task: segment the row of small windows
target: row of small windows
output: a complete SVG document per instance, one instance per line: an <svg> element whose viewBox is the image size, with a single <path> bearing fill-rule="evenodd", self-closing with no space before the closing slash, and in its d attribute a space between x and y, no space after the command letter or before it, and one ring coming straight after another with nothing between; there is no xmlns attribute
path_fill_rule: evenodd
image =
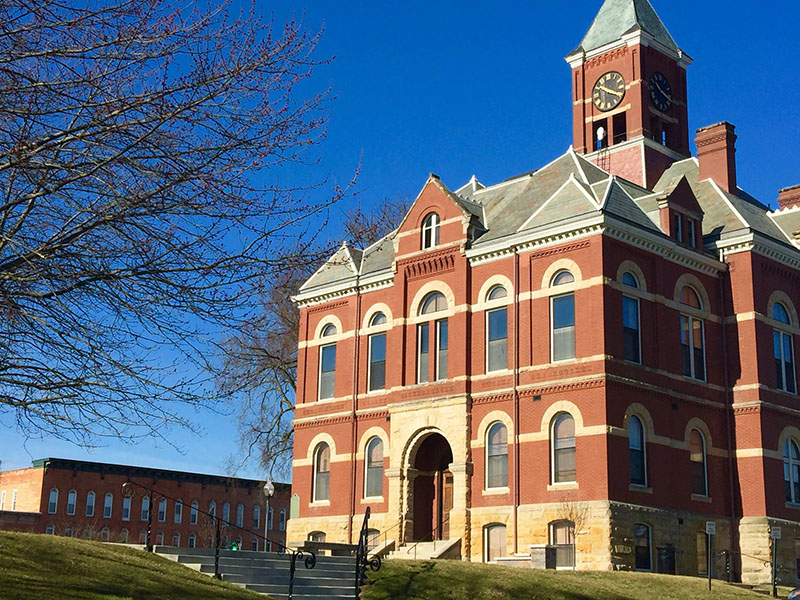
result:
<svg viewBox="0 0 800 600"><path fill-rule="evenodd" d="M383 478L384 456L383 440L376 436L368 440L366 446L364 477L364 498L381 498L383 494ZM330 447L327 443L321 442L315 447L313 455L313 468L312 497L314 502L321 502L328 501L330 497L330 464L331 460Z"/></svg>
<svg viewBox="0 0 800 600"><path fill-rule="evenodd" d="M107 527L102 527L98 537L92 526L87 526L77 533L82 539L98 539L104 542L112 541L111 530ZM129 530L123 527L115 538L118 543L132 543ZM260 546L258 538L251 538L251 549L255 551L262 549L271 551L271 542L266 541L266 547ZM156 545L165 545L165 535L163 531L153 532L153 539ZM198 536L193 532L187 536L187 547L192 548L197 547ZM177 547L181 546L181 532L174 532L171 539L171 545ZM68 525L63 530L63 536L68 537L75 537L76 532L72 526ZM46 527L45 534L56 535L56 525L50 522ZM137 539L140 545L146 543L146 530L141 530ZM228 547L232 540L225 536L220 539L223 548ZM210 535L206 540L207 547L214 547L214 538ZM241 538L235 538L236 546L242 548Z"/></svg>
<svg viewBox="0 0 800 600"><path fill-rule="evenodd" d="M432 292L423 299L418 316L430 316L430 321L417 324L417 384L447 379L448 319L435 317L448 309L446 298L439 292ZM681 371L684 376L701 381L706 381L705 322L695 313L706 310L697 291L688 285L682 288L679 296L680 304L692 310L680 313L680 335ZM574 292L551 296L551 361L557 362L576 358ZM486 373L508 369L508 310L506 306L486 311ZM623 357L626 361L642 364L642 348L639 298L625 293L622 300ZM773 331L776 388L796 394L796 379L793 352L793 336L786 329L777 328ZM368 391L385 390L386 356L386 332L369 335L369 348ZM319 400L334 398L336 343L331 343L320 346ZM575 283L574 275L567 270L561 270L551 279L551 288ZM790 326L788 311L782 303L773 304L772 317L775 322ZM485 300L490 301L506 298L509 292L498 284L489 290ZM623 286L638 290L641 284L632 272L624 272L621 279ZM370 327L387 324L386 316L380 312L371 317ZM322 331L322 339L337 334L335 325L327 324Z"/></svg>
<svg viewBox="0 0 800 600"><path fill-rule="evenodd" d="M550 427L551 484L572 483L577 481L575 422L573 417L568 413L560 413L554 417ZM486 489L508 488L508 433L506 425L499 421L488 426L486 434L486 468L485 485ZM630 417L628 425L630 480L631 485L647 488L646 434L641 419L635 415ZM700 496L708 496L706 449L705 437L698 429L691 429L689 437L689 456L692 494ZM794 451L798 462L792 466L793 481L792 486L794 498L800 501L800 456L795 445Z"/></svg>
<svg viewBox="0 0 800 600"><path fill-rule="evenodd" d="M59 492L58 488L51 488L48 499L48 514L54 514L58 513ZM76 490L70 490L67 495L66 514L71 516L76 514L77 504L77 494ZM112 493L106 493L104 498L102 518L111 518L114 498ZM96 496L94 492L89 492L86 497L85 516L94 518ZM157 522L167 522L167 500L163 497L158 500L157 511ZM122 497L122 521L128 521L131 517L132 497ZM150 501L149 496L143 496L141 500L141 506L140 519L145 522L149 519ZM180 499L174 502L173 523L181 523L183 515L183 504ZM190 508L189 524L198 524L199 506L197 501L192 501ZM245 512L245 507L242 503L236 506L236 526L244 528ZM261 509L258 505L253 510L253 528L260 528ZM230 515L231 505L227 502L223 503L222 521L231 522ZM212 500L209 504L209 513L216 516L216 503ZM281 510L281 522L285 528L285 510Z"/></svg>

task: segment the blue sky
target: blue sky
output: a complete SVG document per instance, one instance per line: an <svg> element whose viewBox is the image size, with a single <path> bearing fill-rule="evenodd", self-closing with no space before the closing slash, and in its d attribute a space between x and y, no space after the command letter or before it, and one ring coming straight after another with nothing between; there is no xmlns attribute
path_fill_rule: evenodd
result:
<svg viewBox="0 0 800 600"><path fill-rule="evenodd" d="M357 189L364 206L383 198L415 197L430 172L435 172L454 190L475 174L486 185L541 166L565 151L571 142L570 70L562 58L578 44L601 4L600 0L504 2L429 2L381 3L306 1L263 3L278 21L295 12L314 30L325 25L318 56L335 56L333 63L320 68L312 84L321 90L330 84L337 98L331 106L329 131L325 143L317 149L319 164L295 175L306 182L325 174L346 182L361 163ZM758 2L739 0L651 0L676 41L696 62L688 68L690 129L725 120L737 125L738 184L762 201L773 205L779 188L800 183L800 112L795 105L800 97L800 71L796 63L796 24L800 19L800 4L793 2ZM144 442L134 446L117 443L89 452L69 444L44 440L25 440L11 430L0 426L0 458L3 469L28 466L32 457L57 456L206 472L223 472L225 459L236 447L233 419L199 412L190 416L205 430L201 436L176 431L173 438L183 452L162 443ZM255 467L238 472L243 476L262 476ZM334 236L338 211L334 212L331 228Z"/></svg>

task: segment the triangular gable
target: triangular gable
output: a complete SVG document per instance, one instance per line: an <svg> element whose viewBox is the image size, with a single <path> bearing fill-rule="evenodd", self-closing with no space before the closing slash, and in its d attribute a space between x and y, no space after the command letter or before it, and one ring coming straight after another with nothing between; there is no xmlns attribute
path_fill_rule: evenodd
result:
<svg viewBox="0 0 800 600"><path fill-rule="evenodd" d="M652 231L660 231L660 229L655 223L632 198L625 188L621 185L616 177L611 177L603 199L603 212L618 217Z"/></svg>
<svg viewBox="0 0 800 600"><path fill-rule="evenodd" d="M590 187L576 179L571 173L567 181L540 206L518 230L520 231L560 221L585 214L597 212L599 208L599 204Z"/></svg>
<svg viewBox="0 0 800 600"><path fill-rule="evenodd" d="M703 210L699 203L689 182L685 176L681 176L669 184L662 194L667 200L671 206L682 209L682 212L702 218Z"/></svg>
<svg viewBox="0 0 800 600"><path fill-rule="evenodd" d="M307 289L347 279L352 277L358 274L360 268L361 252L352 253L350 248L347 243L343 243L341 247L299 288L301 292Z"/></svg>

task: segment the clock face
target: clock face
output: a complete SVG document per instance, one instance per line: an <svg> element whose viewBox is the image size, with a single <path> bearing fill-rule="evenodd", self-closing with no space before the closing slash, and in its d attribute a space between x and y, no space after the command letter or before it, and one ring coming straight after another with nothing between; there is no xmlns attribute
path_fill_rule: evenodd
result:
<svg viewBox="0 0 800 600"><path fill-rule="evenodd" d="M625 96L625 81L623 76L617 72L608 72L600 77L595 84L593 90L593 101L596 107L603 112L611 110L617 107Z"/></svg>
<svg viewBox="0 0 800 600"><path fill-rule="evenodd" d="M649 81L650 93L650 98L654 105L659 111L664 112L668 111L673 104L672 91L669 82L665 76L659 72L655 72L651 77Z"/></svg>

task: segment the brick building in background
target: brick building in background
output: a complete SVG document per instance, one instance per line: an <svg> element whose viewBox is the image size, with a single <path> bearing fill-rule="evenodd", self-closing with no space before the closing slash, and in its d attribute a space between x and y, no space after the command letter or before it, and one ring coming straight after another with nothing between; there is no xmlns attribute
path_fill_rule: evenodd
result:
<svg viewBox="0 0 800 600"><path fill-rule="evenodd" d="M606 0L580 46L566 58L572 70L573 147L542 168L486 187L475 178L453 191L431 174L397 231L362 251L345 245L303 285L295 298L301 310L293 483L300 510L289 526L289 541L310 538L353 542L367 505L376 531L403 544L429 539L460 539L462 558L481 562L529 552L530 545L555 544L559 566L586 569L632 569L703 575L707 568L706 521L715 521L713 574L724 577L725 550L735 573L750 582L769 578L770 526L783 526L778 568L784 581L797 582L800 541L800 420L794 355L800 327L800 188L782 190L776 212L737 187L734 126L724 122L697 131L698 157L690 156L686 69L692 60L681 51L647 0Z"/></svg>
<svg viewBox="0 0 800 600"><path fill-rule="evenodd" d="M200 510L214 514L242 528L222 528L221 539L225 544L238 541L243 549L265 549L262 540L252 534L265 535L266 498L263 492L264 481L174 471L141 467L53 458L34 460L32 468L0 472L0 529L44 533L123 543L144 544L149 510L153 509L151 543L187 547L214 547L215 528ZM270 506L266 537L280 544L285 543L291 490L290 484L276 483ZM152 508L143 489L132 485L133 497L123 497L123 484L128 481L141 484L155 490ZM160 498L159 492L169 498Z"/></svg>

